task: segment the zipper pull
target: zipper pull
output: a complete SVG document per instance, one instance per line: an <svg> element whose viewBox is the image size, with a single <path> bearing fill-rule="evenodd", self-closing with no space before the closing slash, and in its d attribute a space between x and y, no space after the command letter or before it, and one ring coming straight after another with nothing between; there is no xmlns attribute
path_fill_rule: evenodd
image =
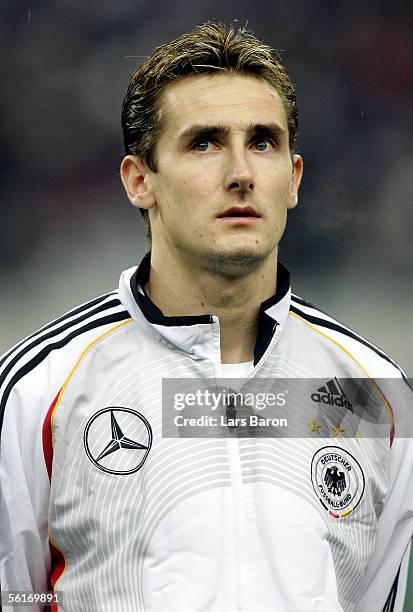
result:
<svg viewBox="0 0 413 612"><path fill-rule="evenodd" d="M234 406L234 399L231 395L228 399L228 404L227 402L226 407L227 427L234 429L238 428L238 423L236 420L236 410ZM231 420L232 422L229 421Z"/></svg>

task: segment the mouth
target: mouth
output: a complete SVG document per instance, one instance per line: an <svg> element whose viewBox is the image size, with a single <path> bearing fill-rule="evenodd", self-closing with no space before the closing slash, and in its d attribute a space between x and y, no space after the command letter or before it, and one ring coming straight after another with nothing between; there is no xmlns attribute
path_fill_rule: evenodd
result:
<svg viewBox="0 0 413 612"><path fill-rule="evenodd" d="M221 219L224 218L259 218L261 217L252 207L248 206L235 206L230 208L221 214L217 215L217 218Z"/></svg>

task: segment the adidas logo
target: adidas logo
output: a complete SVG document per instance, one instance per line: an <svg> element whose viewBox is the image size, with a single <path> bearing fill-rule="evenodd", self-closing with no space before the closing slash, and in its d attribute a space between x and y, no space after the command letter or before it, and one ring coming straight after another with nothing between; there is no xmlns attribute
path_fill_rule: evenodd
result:
<svg viewBox="0 0 413 612"><path fill-rule="evenodd" d="M337 378L333 378L311 395L311 399L315 402L340 407L344 407L354 413L352 404L347 399Z"/></svg>

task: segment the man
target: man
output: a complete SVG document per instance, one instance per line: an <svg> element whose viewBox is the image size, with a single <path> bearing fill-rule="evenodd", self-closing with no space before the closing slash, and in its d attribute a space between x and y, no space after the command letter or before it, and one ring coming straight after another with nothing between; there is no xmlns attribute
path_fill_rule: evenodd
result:
<svg viewBox="0 0 413 612"><path fill-rule="evenodd" d="M53 605L67 611L298 611L354 612L402 610L412 522L413 498L410 482L413 448L396 428L410 400L400 369L379 349L300 298L291 295L288 272L277 260L277 248L286 224L287 211L296 206L303 169L302 157L294 152L297 121L294 89L276 54L247 31L208 22L156 50L133 75L122 107L125 153L120 174L129 199L143 214L151 242L150 252L138 267L122 273L118 290L76 308L23 341L3 357L0 380L2 429L0 574L3 591L56 591L64 601ZM288 389L295 398L284 412L306 435L249 435L235 423L238 409L229 401L219 406L224 420L219 435L167 435L169 418L166 383L171 380L213 381L219 386L221 378L239 379L239 390L281 379L294 381ZM370 404L358 414L357 429L348 437L344 435L361 403L349 398L342 380L373 380L374 392L387 411L385 419L374 418ZM395 379L402 390L385 397L374 379ZM387 435L361 437L367 421L385 430ZM298 381L310 381L309 394L302 392Z"/></svg>

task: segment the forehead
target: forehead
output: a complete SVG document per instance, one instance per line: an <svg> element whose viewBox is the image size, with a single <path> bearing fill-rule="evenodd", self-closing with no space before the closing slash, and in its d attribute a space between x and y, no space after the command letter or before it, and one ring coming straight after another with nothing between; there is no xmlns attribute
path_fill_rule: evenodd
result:
<svg viewBox="0 0 413 612"><path fill-rule="evenodd" d="M187 77L166 86L161 96L160 102L161 118L164 135L167 131L170 137L173 133L180 132L192 124L202 122L224 125L230 128L241 129L245 126L253 124L279 123L287 132L288 128L286 112L280 96L274 87L262 78L248 75L218 73L210 75L198 75Z"/></svg>

